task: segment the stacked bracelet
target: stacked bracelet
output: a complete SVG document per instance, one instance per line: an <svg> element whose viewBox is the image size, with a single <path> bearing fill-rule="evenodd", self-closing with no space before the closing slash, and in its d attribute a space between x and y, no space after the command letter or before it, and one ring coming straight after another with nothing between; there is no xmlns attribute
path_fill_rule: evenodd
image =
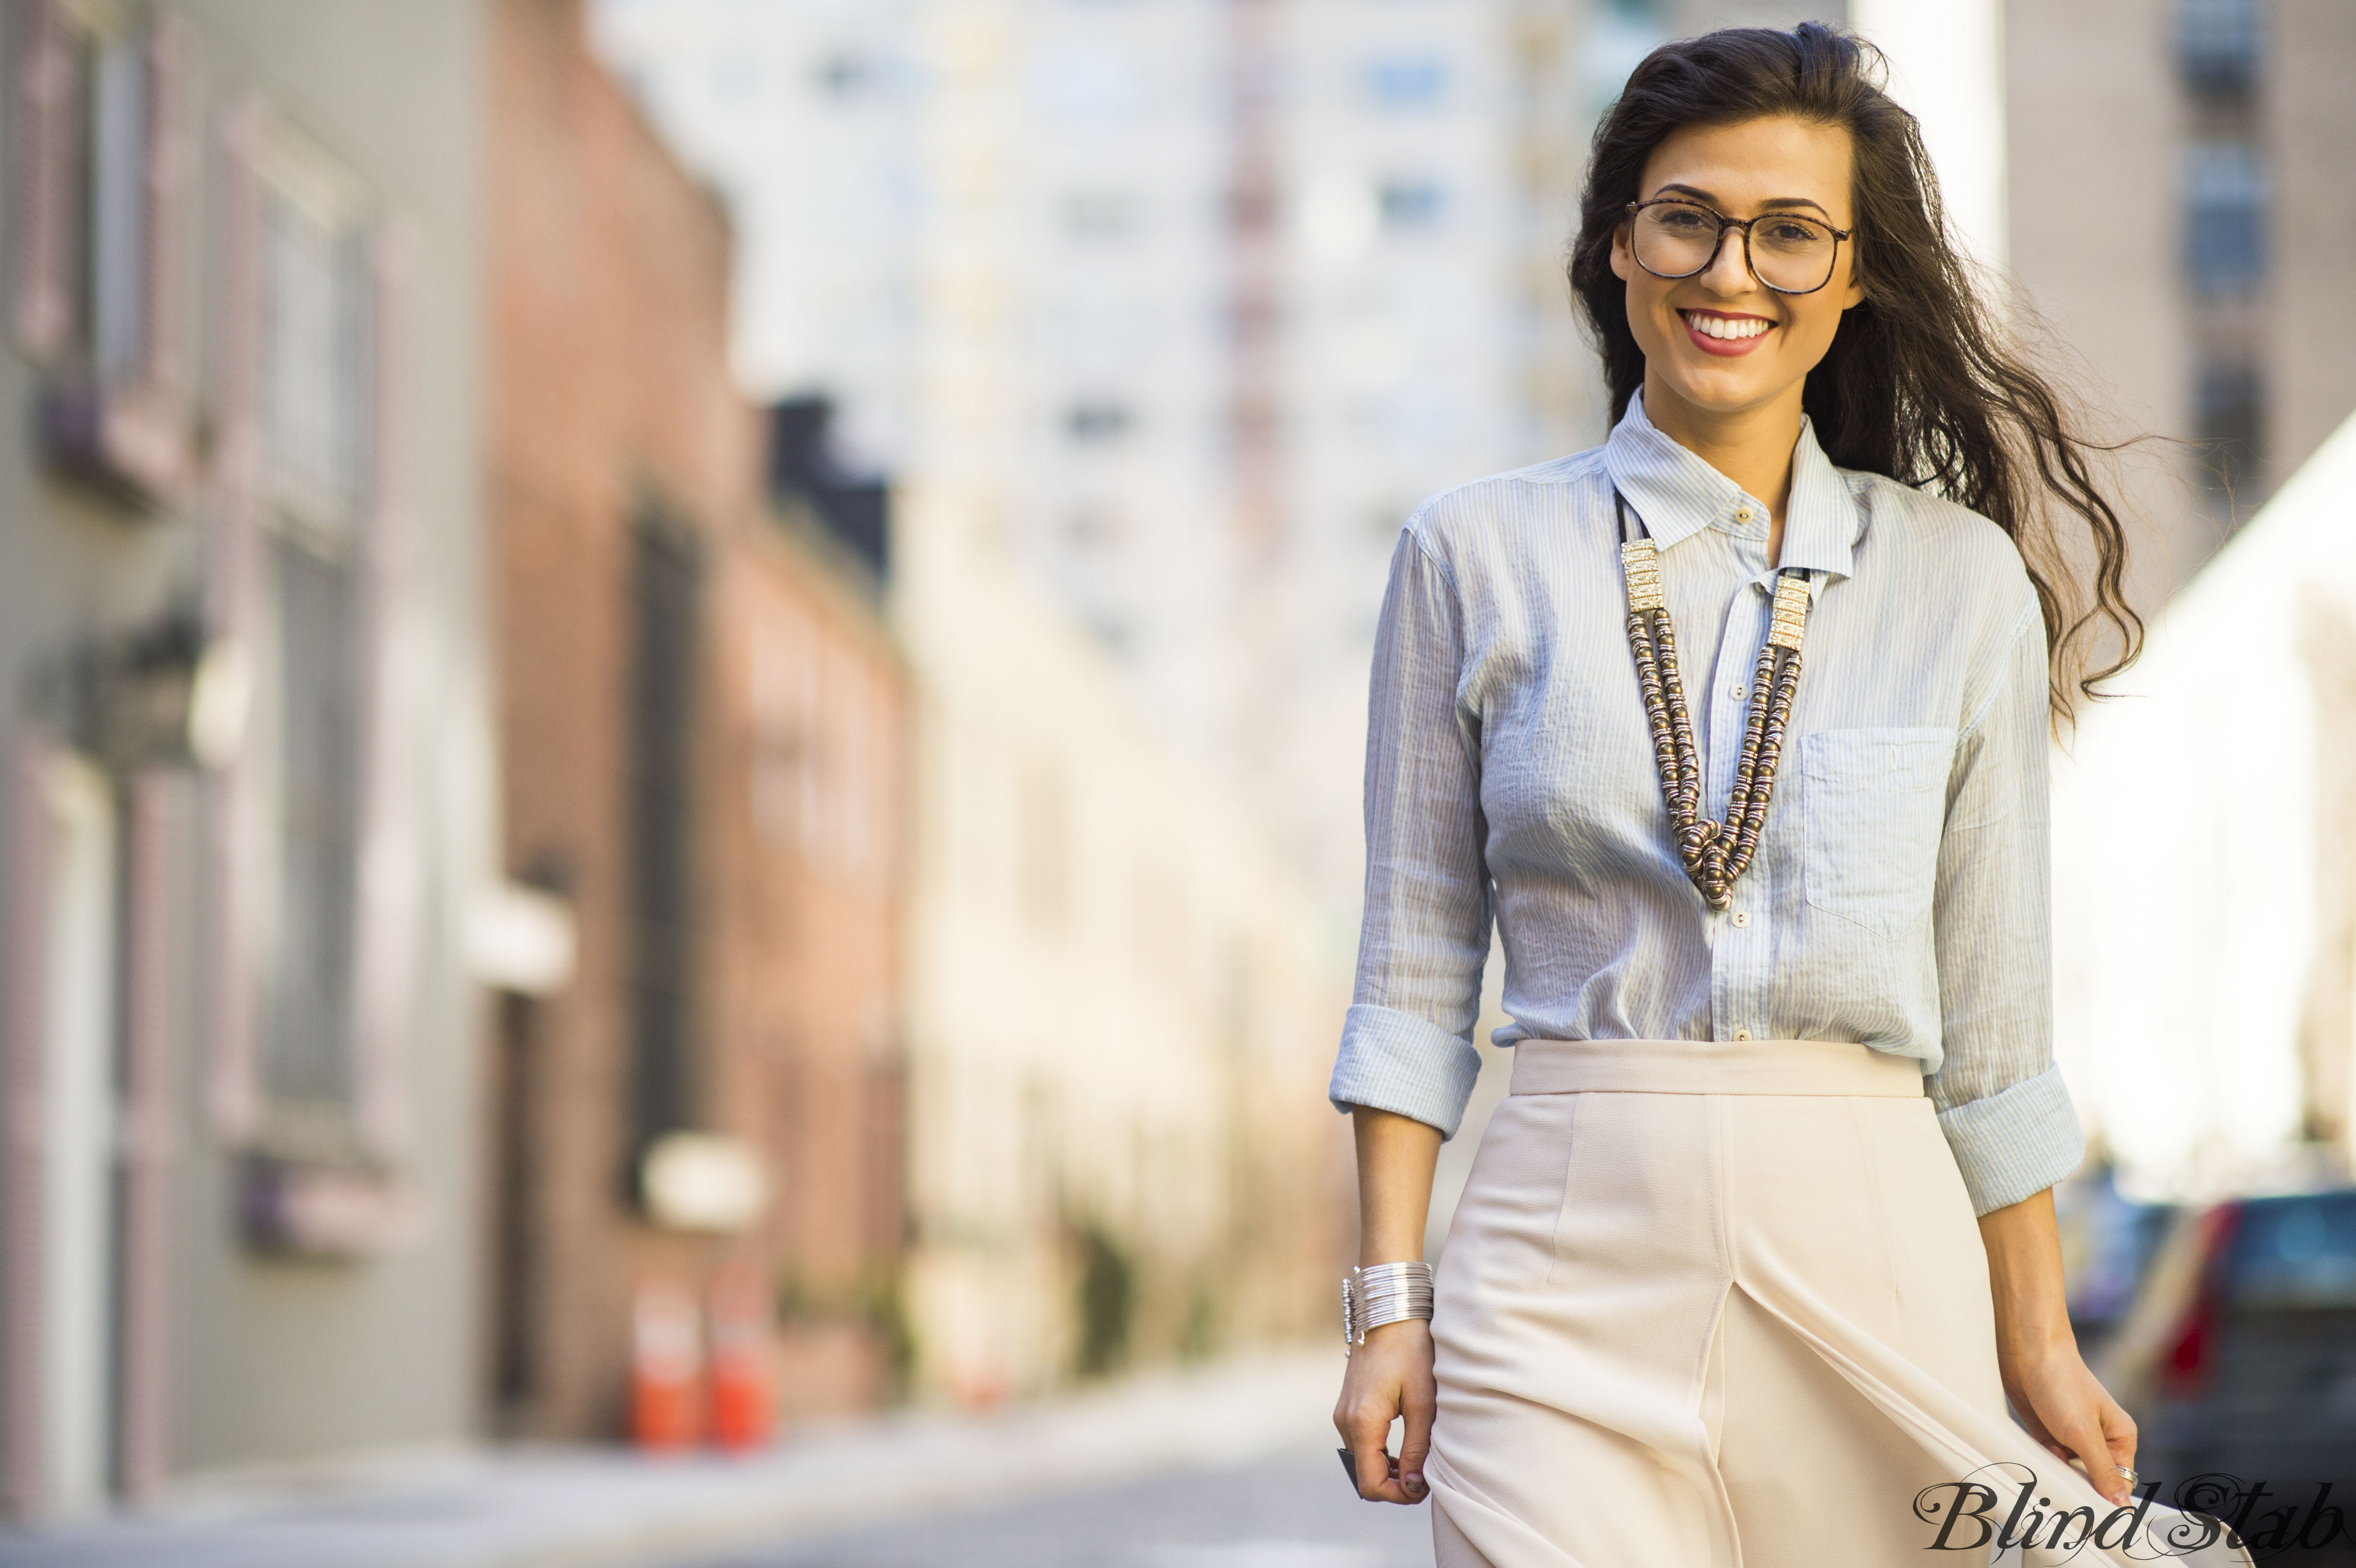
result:
<svg viewBox="0 0 2356 1568"><path fill-rule="evenodd" d="M1354 1267L1342 1280L1342 1300L1346 1355L1374 1328L1408 1318L1429 1319L1432 1317L1434 1273L1430 1264L1418 1261Z"/></svg>

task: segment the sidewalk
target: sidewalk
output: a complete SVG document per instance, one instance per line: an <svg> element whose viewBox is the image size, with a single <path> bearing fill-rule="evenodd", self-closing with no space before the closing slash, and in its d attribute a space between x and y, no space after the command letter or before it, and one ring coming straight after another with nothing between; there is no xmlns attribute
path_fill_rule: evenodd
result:
<svg viewBox="0 0 2356 1568"><path fill-rule="evenodd" d="M1343 1369L1339 1353L1317 1350L1240 1358L1194 1371L1143 1376L1107 1390L990 1414L901 1413L806 1435L753 1456L645 1459L624 1450L547 1446L474 1449L321 1467L262 1482L193 1484L138 1516L0 1534L0 1568L646 1568L766 1539L1184 1468L1332 1446L1330 1414Z"/></svg>

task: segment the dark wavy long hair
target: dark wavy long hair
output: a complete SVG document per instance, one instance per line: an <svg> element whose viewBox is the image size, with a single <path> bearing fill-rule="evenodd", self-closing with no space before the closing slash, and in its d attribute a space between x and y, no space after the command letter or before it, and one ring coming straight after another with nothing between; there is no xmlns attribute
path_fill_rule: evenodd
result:
<svg viewBox="0 0 2356 1568"><path fill-rule="evenodd" d="M1954 500L1998 524L2019 548L2042 606L2049 658L2051 707L2058 722L2139 653L2144 627L2122 592L2126 543L2120 517L2094 478L2089 456L2114 449L2084 439L2065 403L2013 347L1978 289L1949 227L1916 120L1882 91L1887 68L1871 46L1818 23L1787 31L1734 27L1661 46L1642 61L1596 131L1569 273L1603 362L1615 423L1644 381L1644 359L1626 319L1625 283L1611 272L1610 249L1652 152L1675 131L1779 115L1846 127L1854 142L1854 262L1867 298L1847 312L1826 355L1806 378L1803 402L1822 448L1837 466L1879 473ZM2085 644L2100 639L2116 657L2093 670Z"/></svg>

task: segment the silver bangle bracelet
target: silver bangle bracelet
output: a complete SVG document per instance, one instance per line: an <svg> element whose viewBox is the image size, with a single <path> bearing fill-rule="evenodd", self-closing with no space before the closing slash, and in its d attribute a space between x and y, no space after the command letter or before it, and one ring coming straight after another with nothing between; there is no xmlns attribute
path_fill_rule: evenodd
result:
<svg viewBox="0 0 2356 1568"><path fill-rule="evenodd" d="M1364 1341L1367 1331L1392 1322L1411 1318L1429 1320L1433 1315L1434 1275L1430 1264L1418 1261L1355 1267L1341 1280L1345 1355Z"/></svg>

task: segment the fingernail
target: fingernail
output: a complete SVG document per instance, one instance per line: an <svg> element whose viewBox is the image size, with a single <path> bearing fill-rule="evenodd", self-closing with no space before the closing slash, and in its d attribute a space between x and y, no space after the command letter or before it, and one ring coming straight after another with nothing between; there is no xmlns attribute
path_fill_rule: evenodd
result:
<svg viewBox="0 0 2356 1568"><path fill-rule="evenodd" d="M1419 1491L1424 1488L1425 1482L1419 1472L1409 1474L1406 1478L1405 1485L1409 1491Z"/></svg>

